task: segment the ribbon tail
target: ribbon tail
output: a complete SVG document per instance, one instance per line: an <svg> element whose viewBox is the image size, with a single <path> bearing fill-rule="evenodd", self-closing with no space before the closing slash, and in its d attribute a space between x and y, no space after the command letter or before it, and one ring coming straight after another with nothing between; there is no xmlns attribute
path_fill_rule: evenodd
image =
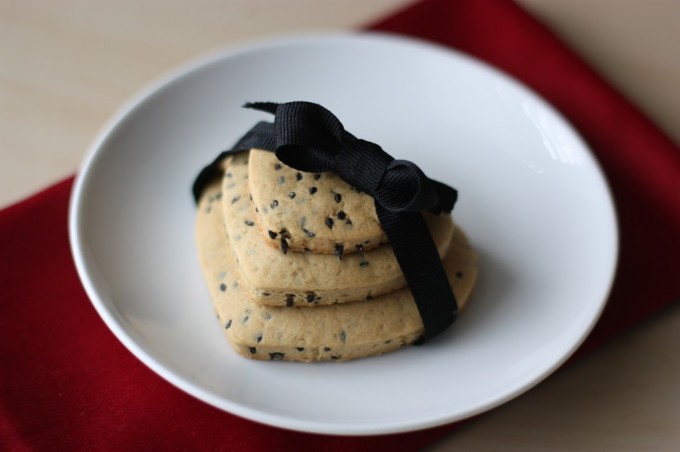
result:
<svg viewBox="0 0 680 452"><path fill-rule="evenodd" d="M222 172L220 167L220 163L225 157L234 151L223 151L208 165L201 169L192 186L192 193L195 203L198 204L201 195L204 189L214 180L220 177Z"/></svg>
<svg viewBox="0 0 680 452"><path fill-rule="evenodd" d="M439 215L441 212L450 213L453 209L458 197L457 191L451 187L441 182L434 180L430 180L431 183L437 195L438 201L437 205L434 209L430 209L430 212Z"/></svg>
<svg viewBox="0 0 680 452"><path fill-rule="evenodd" d="M395 213L387 210L376 203L376 209L382 226L386 233L414 299L424 326L424 334L416 344L422 344L441 333L453 323L458 313L458 304L450 285L435 244L432 239L425 220L420 212L409 212Z"/></svg>

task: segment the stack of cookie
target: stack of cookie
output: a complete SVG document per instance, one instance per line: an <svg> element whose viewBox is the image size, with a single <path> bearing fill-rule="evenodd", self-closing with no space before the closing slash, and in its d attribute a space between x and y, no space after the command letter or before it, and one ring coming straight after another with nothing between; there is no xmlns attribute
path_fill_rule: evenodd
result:
<svg viewBox="0 0 680 452"><path fill-rule="evenodd" d="M348 185L333 173L305 173L282 164L272 152L253 150L227 157L222 163L223 177L210 185L202 192L197 217L197 239L201 263L219 319L232 346L240 354L253 359L303 361L346 360L389 352L414 342L423 334L423 325L400 268L377 218L373 199ZM468 300L476 276L476 257L462 231L454 225L450 215L424 214L460 307Z"/></svg>

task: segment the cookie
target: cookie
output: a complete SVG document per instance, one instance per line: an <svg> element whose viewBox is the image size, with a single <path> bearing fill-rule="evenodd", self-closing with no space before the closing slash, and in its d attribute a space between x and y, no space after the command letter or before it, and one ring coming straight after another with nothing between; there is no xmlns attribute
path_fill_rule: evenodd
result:
<svg viewBox="0 0 680 452"><path fill-rule="evenodd" d="M201 265L218 318L229 342L237 353L248 358L264 360L311 361L337 360L341 361L386 353L412 343L423 333L423 326L409 290L404 289L365 301L316 307L309 309L264 306L253 301L243 289L240 266L235 259L224 229L223 211L218 207L222 196L220 182L215 182L204 191L199 204L196 221L196 237ZM477 272L475 255L461 230L457 228L443 263L461 308L466 304L473 287Z"/></svg>
<svg viewBox="0 0 680 452"><path fill-rule="evenodd" d="M258 229L254 204L250 197L248 180L252 180L247 152L225 159L222 195L225 223L231 246L238 261L241 272L242 288L257 302L273 306L306 307L363 300L406 287L406 282L391 247L387 245L367 251L354 249L355 253L345 254L343 248L337 248L334 255L294 251L289 248L290 231L277 229L276 234L271 234L277 242L277 248L265 244ZM455 227L449 215L436 216L428 213L425 217L432 233L433 239L441 255L446 251Z"/></svg>
<svg viewBox="0 0 680 452"><path fill-rule="evenodd" d="M287 232L287 246L294 251L309 250L314 253L333 254L340 245L346 254L356 252L359 247L366 251L388 241L377 217L373 198L353 188L332 172L318 173L307 173L299 171L280 162L273 153L260 150L252 150L249 161L250 191L254 204L258 211L257 220L263 233L263 239L273 246L278 246L280 238L277 233L282 230Z"/></svg>

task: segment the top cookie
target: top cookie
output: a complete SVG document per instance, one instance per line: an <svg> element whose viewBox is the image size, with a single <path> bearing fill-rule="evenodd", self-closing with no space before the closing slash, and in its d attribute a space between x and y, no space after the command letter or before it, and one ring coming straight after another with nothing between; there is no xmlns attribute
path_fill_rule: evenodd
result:
<svg viewBox="0 0 680 452"><path fill-rule="evenodd" d="M257 219L265 241L275 247L279 246L278 234L285 231L289 249L296 251L308 250L314 253L332 254L341 246L345 254L368 250L388 241L377 217L373 198L349 185L333 173L308 173L296 170L279 161L274 153L255 149L250 151L249 166L249 189L258 215Z"/></svg>

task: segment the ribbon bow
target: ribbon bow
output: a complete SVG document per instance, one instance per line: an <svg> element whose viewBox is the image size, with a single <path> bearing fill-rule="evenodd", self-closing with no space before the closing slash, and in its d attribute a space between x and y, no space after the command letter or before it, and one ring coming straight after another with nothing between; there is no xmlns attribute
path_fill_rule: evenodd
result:
<svg viewBox="0 0 680 452"><path fill-rule="evenodd" d="M247 103L245 107L275 114L274 123L260 122L238 141L233 149L223 152L208 166L201 171L193 186L194 197L197 201L203 189L211 180L219 175L219 163L226 155L254 148L275 152L278 159L289 166L304 172L321 172L332 171L349 184L373 197L378 218L387 236L416 303L425 331L418 343L423 343L446 329L456 319L458 307L436 248L421 212L426 210L436 214L443 212L450 213L457 198L457 192L449 186L430 179L412 162L394 159L378 145L358 138L346 131L341 123L330 111L319 105L307 102L273 103Z"/></svg>

